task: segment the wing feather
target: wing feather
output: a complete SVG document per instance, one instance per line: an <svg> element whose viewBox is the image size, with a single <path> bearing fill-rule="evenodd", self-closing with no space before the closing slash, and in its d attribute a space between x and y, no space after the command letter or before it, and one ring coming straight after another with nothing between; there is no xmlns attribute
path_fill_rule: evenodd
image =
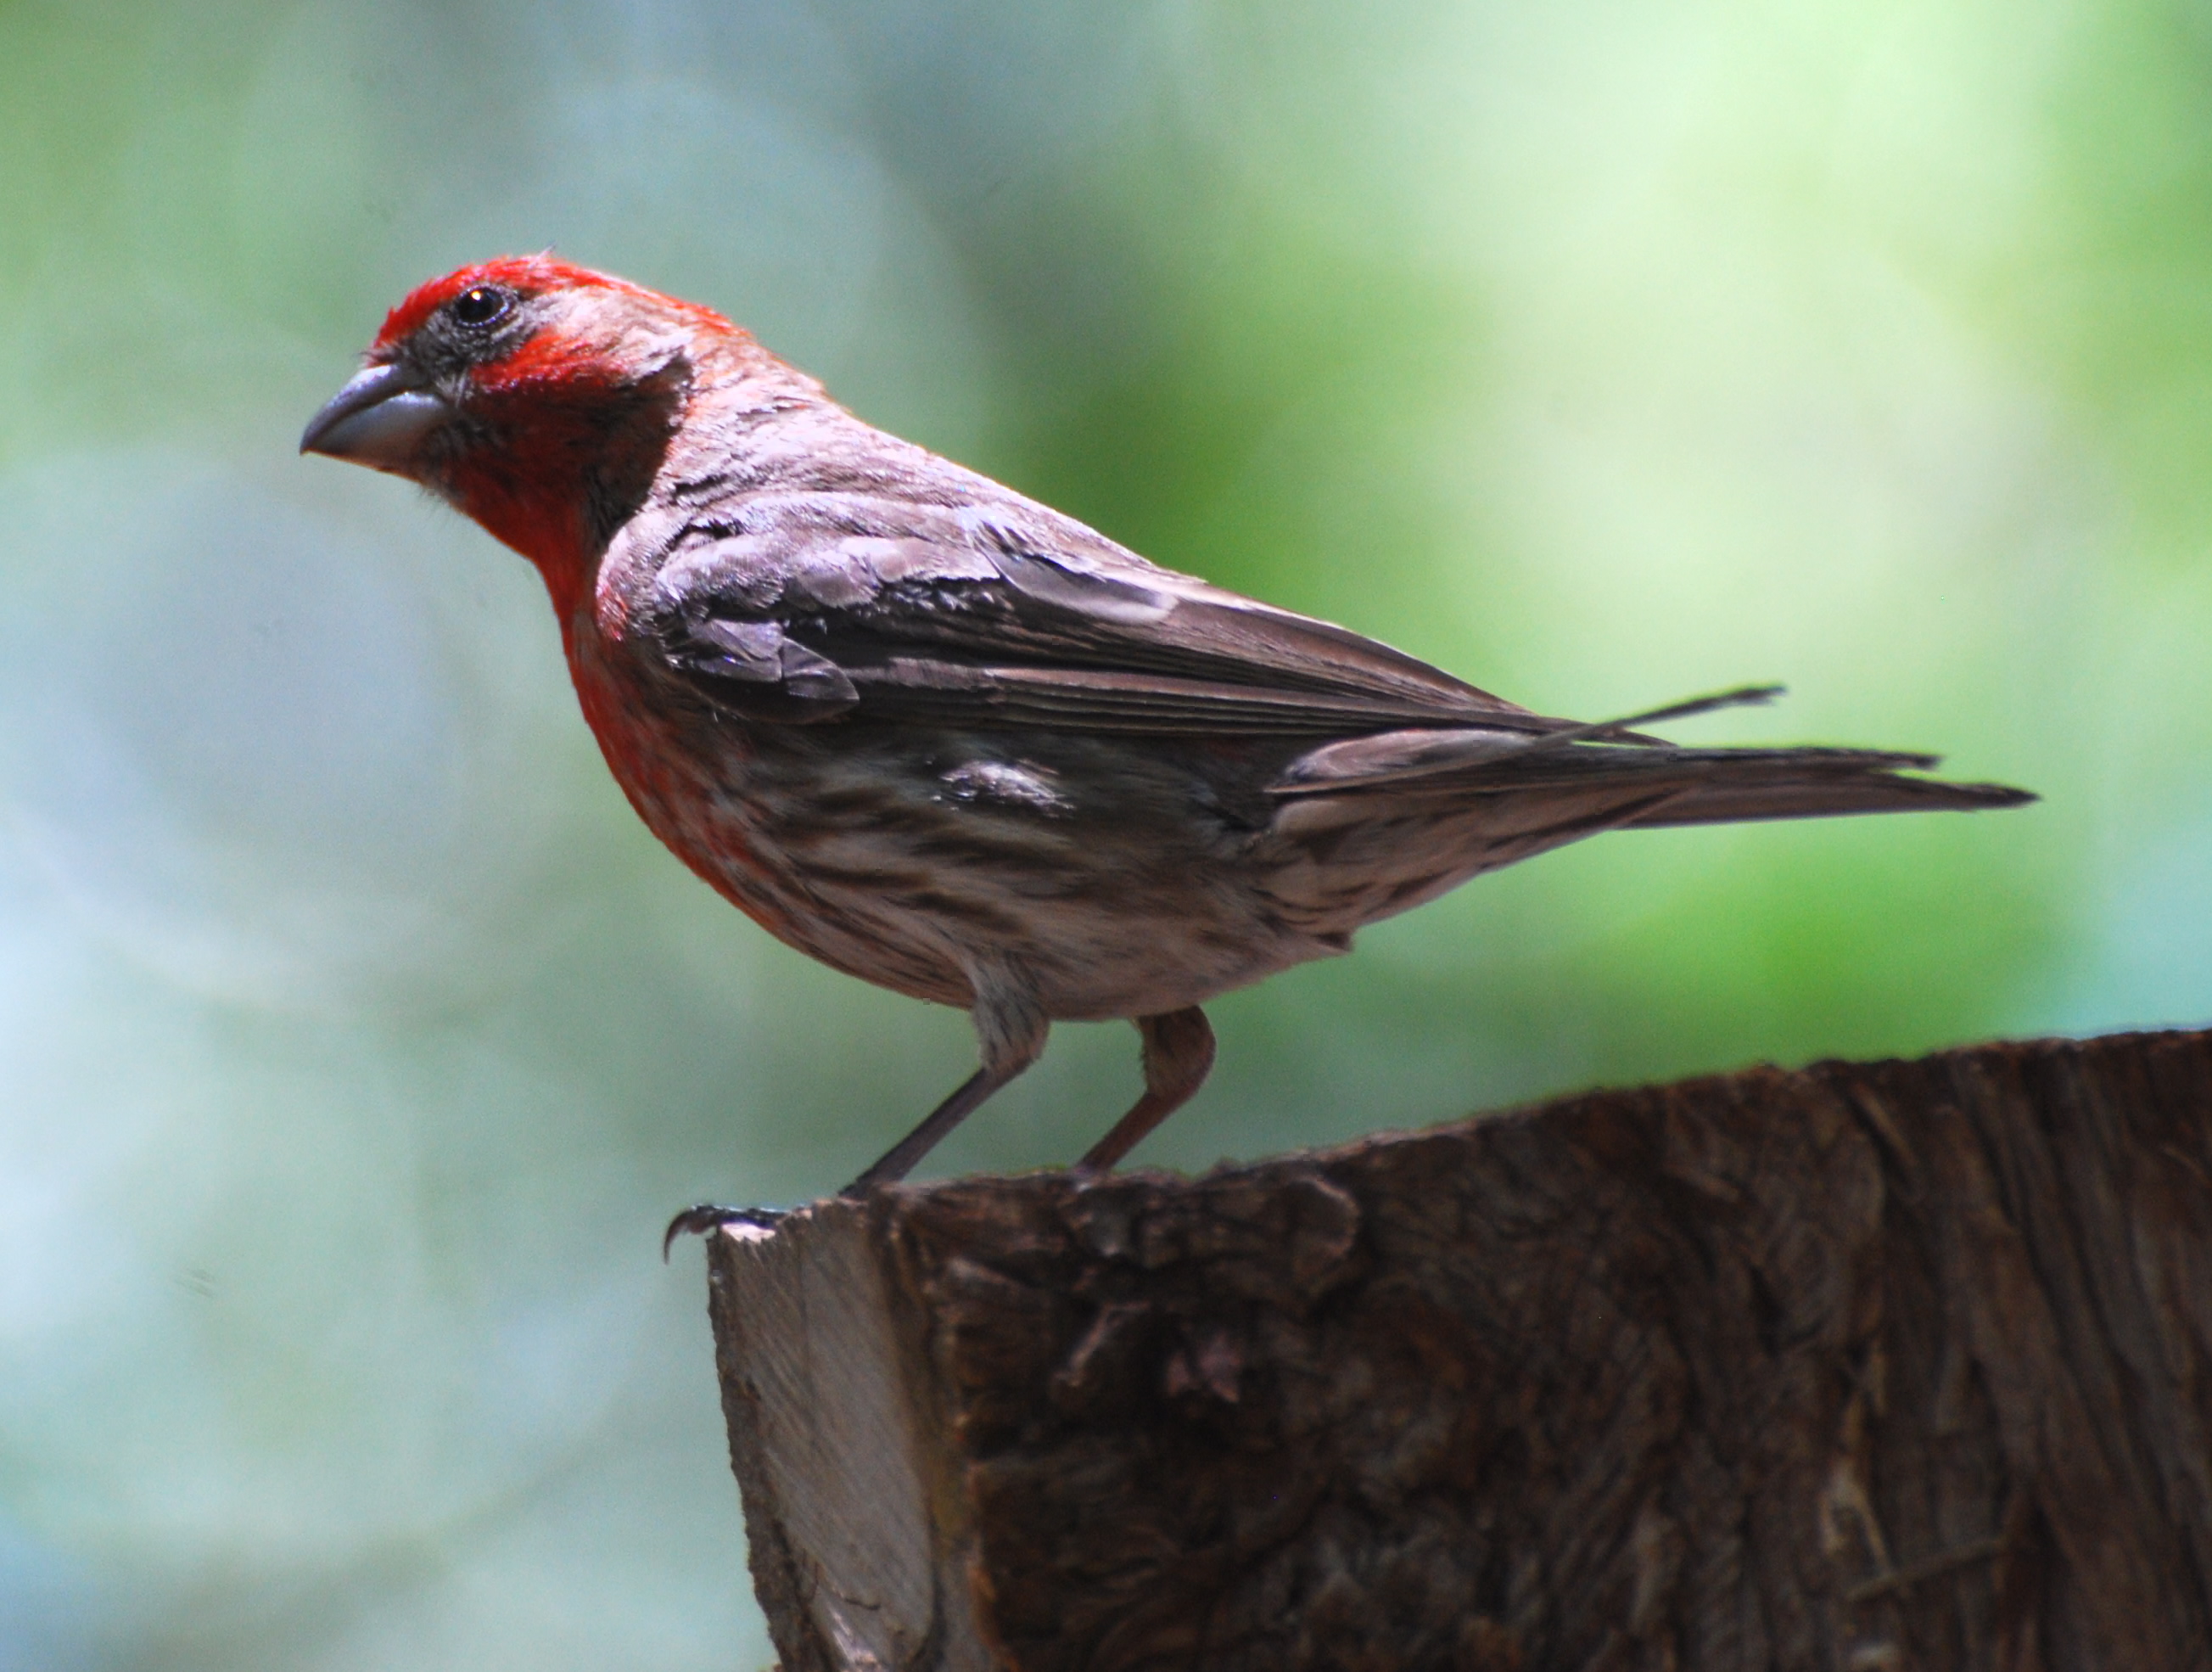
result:
<svg viewBox="0 0 2212 1672"><path fill-rule="evenodd" d="M1520 733L1551 732L1568 723L1535 715L1382 643L1151 565L1081 526L1021 500L948 508L846 491L761 495L670 543L645 619L671 663L718 702L754 718L808 722L846 714L1110 732L1324 734L1482 724Z"/></svg>

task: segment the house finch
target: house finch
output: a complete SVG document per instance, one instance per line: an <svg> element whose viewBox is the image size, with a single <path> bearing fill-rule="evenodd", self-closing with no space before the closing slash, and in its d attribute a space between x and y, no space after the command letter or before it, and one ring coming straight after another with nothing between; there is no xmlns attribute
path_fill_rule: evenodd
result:
<svg viewBox="0 0 2212 1672"><path fill-rule="evenodd" d="M1141 1034L1144 1095L1079 1164L1107 1169L1200 1085L1215 1053L1202 1002L1294 964L1349 950L1354 932L1499 866L1611 828L2022 804L2023 791L1905 776L1929 757L1835 748L1679 748L1631 727L1772 693L1750 690L1596 726L1537 715L1366 637L1160 568L1045 505L860 421L717 313L543 256L493 260L424 285L391 312L357 374L307 426L301 447L417 481L534 562L549 588L582 708L617 780L648 826L699 875L780 939L854 976L972 1012L981 1060L971 1076L848 1189L899 1179L962 1119L1036 1059L1054 1019L1132 1018Z"/></svg>

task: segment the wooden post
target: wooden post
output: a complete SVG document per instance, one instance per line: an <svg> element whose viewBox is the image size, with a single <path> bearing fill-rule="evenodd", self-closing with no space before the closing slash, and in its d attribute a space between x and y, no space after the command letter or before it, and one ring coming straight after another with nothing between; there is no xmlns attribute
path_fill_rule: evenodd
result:
<svg viewBox="0 0 2212 1672"><path fill-rule="evenodd" d="M1599 1094L1187 1179L1137 1173L1083 1187L1056 1173L894 1189L709 1237L712 1318L757 1585L787 1672L872 1668L1537 1672L1541 1669L2078 1669L2157 1672L2212 1667L2212 1034L1990 1045L1911 1062L1832 1063Z"/></svg>

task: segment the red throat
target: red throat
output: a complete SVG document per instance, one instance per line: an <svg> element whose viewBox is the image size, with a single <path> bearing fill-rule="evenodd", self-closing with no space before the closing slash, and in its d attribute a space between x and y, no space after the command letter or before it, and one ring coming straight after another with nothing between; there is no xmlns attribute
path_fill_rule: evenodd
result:
<svg viewBox="0 0 2212 1672"><path fill-rule="evenodd" d="M587 594L604 532L593 525L593 485L624 462L616 453L625 439L609 420L633 401L631 378L588 344L550 334L532 341L511 357L479 373L474 410L499 433L495 447L463 452L448 467L447 484L465 511L495 537L527 557L541 570L563 622ZM631 448L657 447L663 435L648 431L630 441ZM658 459L635 456L629 465L648 480Z"/></svg>
<svg viewBox="0 0 2212 1672"><path fill-rule="evenodd" d="M463 509L489 532L532 562L544 580L565 635L574 611L586 602L593 585L598 552L591 532L587 510L570 483L532 480L528 476L464 467L453 471L453 487Z"/></svg>

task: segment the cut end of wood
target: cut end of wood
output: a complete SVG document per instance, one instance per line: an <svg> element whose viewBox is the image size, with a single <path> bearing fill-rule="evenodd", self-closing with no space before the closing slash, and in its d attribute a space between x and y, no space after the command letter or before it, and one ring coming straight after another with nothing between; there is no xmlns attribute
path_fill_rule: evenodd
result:
<svg viewBox="0 0 2212 1672"><path fill-rule="evenodd" d="M2212 1646L2212 1035L2169 1034L1991 1045L1910 1062L1831 1063L1608 1092L1185 1179L1157 1174L967 1179L831 1202L708 1237L718 1365L761 1599L787 1672L854 1669L1321 1669L2203 1667Z"/></svg>

